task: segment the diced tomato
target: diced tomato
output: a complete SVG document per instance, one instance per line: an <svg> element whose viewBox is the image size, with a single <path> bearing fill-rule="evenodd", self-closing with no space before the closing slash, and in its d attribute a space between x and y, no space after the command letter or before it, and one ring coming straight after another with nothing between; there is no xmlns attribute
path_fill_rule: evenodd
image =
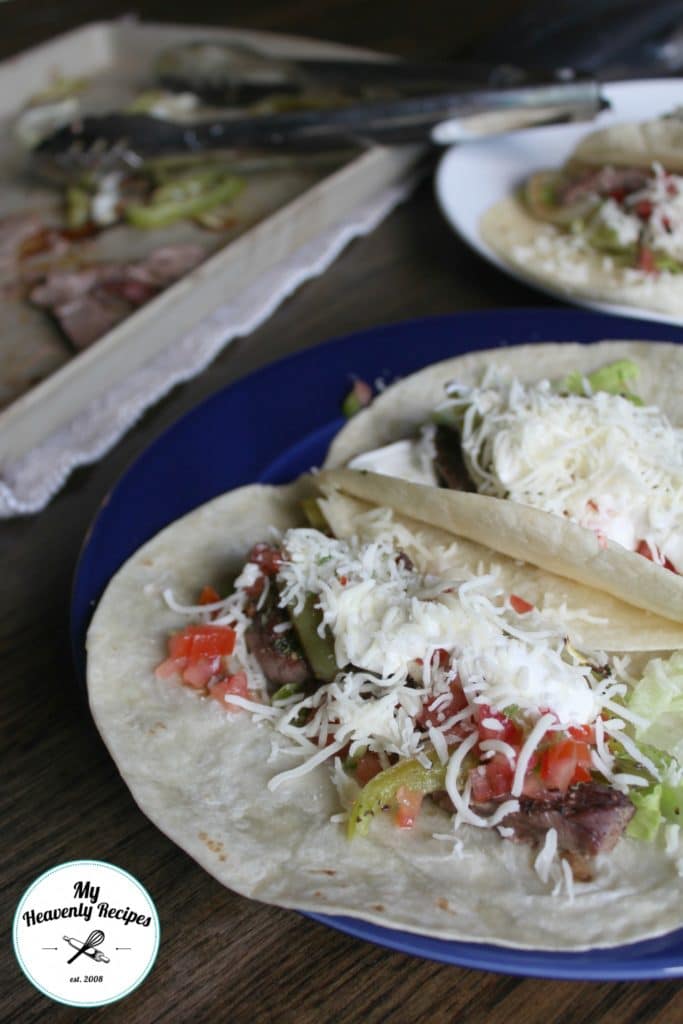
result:
<svg viewBox="0 0 683 1024"><path fill-rule="evenodd" d="M220 671L220 658L207 658L201 657L190 661L182 673L182 678L184 683L189 686L196 689L205 689L211 679L217 675Z"/></svg>
<svg viewBox="0 0 683 1024"><path fill-rule="evenodd" d="M514 721L499 711L493 709L487 704L478 704L476 710L477 725L479 732L479 740L497 739L507 743L516 748L522 745L523 731ZM487 720L493 720L499 723L503 727L499 729L482 724Z"/></svg>
<svg viewBox="0 0 683 1024"><path fill-rule="evenodd" d="M653 252L648 246L642 246L639 251L637 263L637 268L646 273L657 273L657 269Z"/></svg>
<svg viewBox="0 0 683 1024"><path fill-rule="evenodd" d="M534 605L528 602L516 594L511 594L509 599L512 609L519 614L524 614L534 610Z"/></svg>
<svg viewBox="0 0 683 1024"><path fill-rule="evenodd" d="M590 744L595 744L595 726L587 724L582 726L573 726L568 728L568 732L571 738L575 740Z"/></svg>
<svg viewBox="0 0 683 1024"><path fill-rule="evenodd" d="M649 543L643 539L638 542L635 552L651 561L657 560Z"/></svg>
<svg viewBox="0 0 683 1024"><path fill-rule="evenodd" d="M610 198L614 199L618 203L622 202L625 197L627 193L625 188L616 187L608 193Z"/></svg>
<svg viewBox="0 0 683 1024"><path fill-rule="evenodd" d="M440 704L441 698L429 697L416 717L417 724L425 729L433 726L437 726L464 709L468 703L459 679L457 678L450 683L450 699ZM437 706L433 711L430 707L439 701Z"/></svg>
<svg viewBox="0 0 683 1024"><path fill-rule="evenodd" d="M220 597L217 591L211 585L205 585L200 593L199 604L202 605L211 604L220 601Z"/></svg>
<svg viewBox="0 0 683 1024"><path fill-rule="evenodd" d="M169 640L169 654L172 658L187 657L190 661L200 658L211 658L232 654L235 644L235 631L230 626L207 625L191 625L176 633L172 634Z"/></svg>
<svg viewBox="0 0 683 1024"><path fill-rule="evenodd" d="M451 659L449 652L444 648L439 648L435 650L432 661L442 668L445 668L449 666Z"/></svg>
<svg viewBox="0 0 683 1024"><path fill-rule="evenodd" d="M661 565L666 569L679 575L678 571L670 560L664 556L663 560L661 554L655 547L654 552L651 545L646 540L640 540L635 551L644 557Z"/></svg>
<svg viewBox="0 0 683 1024"><path fill-rule="evenodd" d="M578 763L572 779L572 784L590 782L592 777L589 769Z"/></svg>
<svg viewBox="0 0 683 1024"><path fill-rule="evenodd" d="M347 576L343 575L339 578L340 585L342 586L346 586L348 582L348 580Z"/></svg>
<svg viewBox="0 0 683 1024"><path fill-rule="evenodd" d="M248 561L257 564L265 576L272 576L276 574L280 567L283 561L281 549L263 542L255 545L252 549L248 557Z"/></svg>
<svg viewBox="0 0 683 1024"><path fill-rule="evenodd" d="M652 214L653 208L653 203L649 200L645 199L637 202L633 207L635 214L642 219L645 220L649 219Z"/></svg>
<svg viewBox="0 0 683 1024"><path fill-rule="evenodd" d="M357 762L355 770L355 777L358 784L362 787L379 773L382 769L379 757L374 751L368 751L361 756Z"/></svg>
<svg viewBox="0 0 683 1024"><path fill-rule="evenodd" d="M514 771L506 757L502 753L497 753L486 765L487 780L491 789L492 798L498 798L507 795L511 789L514 777Z"/></svg>
<svg viewBox="0 0 683 1024"><path fill-rule="evenodd" d="M419 813L424 794L419 791L412 790L405 786L400 786L396 793L397 809L395 821L397 826L403 829L412 829Z"/></svg>
<svg viewBox="0 0 683 1024"><path fill-rule="evenodd" d="M250 598L252 602L257 602L263 591L266 584L267 577L261 573L251 585L245 587L244 590L245 594ZM255 604L252 609L247 608L247 614L251 616L255 613L256 607Z"/></svg>
<svg viewBox="0 0 683 1024"><path fill-rule="evenodd" d="M204 625L192 625L170 636L168 642L169 657L158 665L155 672L158 678L169 678L180 675L184 684L196 689L205 689L209 682L221 672L221 657L232 654L235 644L235 631L230 626Z"/></svg>
<svg viewBox="0 0 683 1024"><path fill-rule="evenodd" d="M163 661L156 667L155 672L156 677L160 679L165 679L182 674L187 665L188 658L175 658L169 657Z"/></svg>
<svg viewBox="0 0 683 1024"><path fill-rule="evenodd" d="M246 699L253 699L248 688L248 680L245 672L239 672L215 683L209 690L208 695L219 702L222 706L231 708L233 710L240 710L237 704L231 704L229 698L230 694L242 697Z"/></svg>
<svg viewBox="0 0 683 1024"><path fill-rule="evenodd" d="M471 770L468 777L471 785L471 792L472 798L475 803L484 803L491 799L491 791L485 765L482 764Z"/></svg>
<svg viewBox="0 0 683 1024"><path fill-rule="evenodd" d="M496 753L493 758L471 770L469 777L471 783L473 800L477 803L484 803L507 796L511 790L514 777L514 770L503 753Z"/></svg>
<svg viewBox="0 0 683 1024"><path fill-rule="evenodd" d="M533 771L528 771L524 779L522 790L522 794L527 797L535 799L541 798L546 791L545 787L539 774Z"/></svg>
<svg viewBox="0 0 683 1024"><path fill-rule="evenodd" d="M543 751L541 758L541 778L548 788L565 792L571 784L590 780L590 749L588 743L570 738L555 743Z"/></svg>

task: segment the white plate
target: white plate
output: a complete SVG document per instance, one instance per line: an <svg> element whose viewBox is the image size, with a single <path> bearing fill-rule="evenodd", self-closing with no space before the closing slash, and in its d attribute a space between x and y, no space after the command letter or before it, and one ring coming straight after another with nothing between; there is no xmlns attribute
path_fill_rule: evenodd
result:
<svg viewBox="0 0 683 1024"><path fill-rule="evenodd" d="M643 120L669 112L676 106L683 105L683 78L659 80L641 80L608 84L603 87L603 94L611 102L611 109L600 114L594 121L532 129L490 137L450 148L441 159L436 176L436 194L442 210L453 228L479 254L509 275L544 292L579 305L623 316L647 318L679 325L680 319L670 314L569 295L563 290L545 286L509 265L480 237L479 226L481 217L494 204L508 196L536 169L561 166L581 137L599 127L614 123Z"/></svg>

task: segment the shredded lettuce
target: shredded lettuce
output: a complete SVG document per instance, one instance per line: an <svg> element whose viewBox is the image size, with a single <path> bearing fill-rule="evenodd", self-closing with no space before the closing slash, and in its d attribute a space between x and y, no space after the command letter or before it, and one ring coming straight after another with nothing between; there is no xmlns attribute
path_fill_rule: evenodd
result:
<svg viewBox="0 0 683 1024"><path fill-rule="evenodd" d="M683 651L677 651L669 659L653 658L647 665L641 681L629 695L628 708L643 721L643 725L635 729L635 738L666 752L683 765Z"/></svg>
<svg viewBox="0 0 683 1024"><path fill-rule="evenodd" d="M630 694L627 705L642 723L634 728L635 738L641 750L655 765L662 780L645 790L630 790L629 797L637 810L627 828L628 836L647 841L654 840L662 823L683 824L683 651L674 653L669 659L654 658L647 664L641 681ZM625 752L621 749L618 754L621 759Z"/></svg>
<svg viewBox="0 0 683 1024"><path fill-rule="evenodd" d="M639 377L639 368L632 360L622 359L607 365L587 375L582 374L578 371L574 371L555 383L556 388L560 393L582 395L603 392L616 395L621 395L637 405L643 405L642 400L631 391L630 383Z"/></svg>
<svg viewBox="0 0 683 1024"><path fill-rule="evenodd" d="M643 791L632 790L628 796L637 809L627 828L627 833L630 837L646 841L653 841L662 823L680 824L683 819L682 813L683 805L683 786L670 785L666 783L659 783Z"/></svg>
<svg viewBox="0 0 683 1024"><path fill-rule="evenodd" d="M671 785L664 782L662 789L660 808L663 816L668 823L679 824L683 823L683 785Z"/></svg>
<svg viewBox="0 0 683 1024"><path fill-rule="evenodd" d="M661 812L661 797L662 785L658 784L645 791L632 790L628 795L635 807L636 811L627 828L627 834L632 838L647 841L653 841L658 831L663 819Z"/></svg>

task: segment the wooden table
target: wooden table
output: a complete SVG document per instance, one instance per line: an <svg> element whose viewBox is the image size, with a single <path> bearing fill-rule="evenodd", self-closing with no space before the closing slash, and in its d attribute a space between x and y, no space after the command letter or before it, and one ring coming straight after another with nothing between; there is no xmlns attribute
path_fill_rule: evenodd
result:
<svg viewBox="0 0 683 1024"><path fill-rule="evenodd" d="M43 871L59 862L88 857L110 860L143 881L158 903L163 937L157 964L143 986L120 1003L86 1013L55 1004L35 991L17 967L8 938L3 945L3 1021L158 1021L303 1022L448 1021L541 1024L668 1024L683 1019L683 998L678 981L610 984L528 980L446 966L405 956L350 938L290 912L248 901L223 888L155 829L137 809L97 734L76 683L68 645L68 607L72 571L89 522L121 471L167 426L213 391L278 357L337 335L398 319L467 309L546 304L550 302L504 277L473 256L450 232L436 209L429 182L371 236L351 245L325 276L306 285L255 334L230 346L202 375L161 402L98 465L76 472L48 509L39 516L0 523L0 560L4 568L0 610L0 647L3 657L3 736L6 755L3 795L5 935L21 891ZM296 3L286 8L261 0L223 8L204 2L193 5L192 20L290 31L421 56L450 56L520 3L482 3L472 12L447 3ZM72 0L56 6L6 4L1 11L0 50L6 54L91 17L88 5ZM181 20L189 14L180 4L139 4L145 16ZM103 18L120 12L119 3L105 3L97 12Z"/></svg>

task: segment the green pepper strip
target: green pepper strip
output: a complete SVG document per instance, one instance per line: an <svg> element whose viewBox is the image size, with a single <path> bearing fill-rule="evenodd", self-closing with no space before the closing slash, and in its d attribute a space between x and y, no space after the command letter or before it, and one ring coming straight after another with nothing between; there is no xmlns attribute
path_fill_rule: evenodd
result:
<svg viewBox="0 0 683 1024"><path fill-rule="evenodd" d="M91 196L87 190L78 186L72 186L66 189L66 224L69 229L78 229L83 227L91 220Z"/></svg>
<svg viewBox="0 0 683 1024"><path fill-rule="evenodd" d="M352 840L356 835L367 836L371 818L379 811L393 803L400 787L404 786L409 789L426 794L445 789L446 765L437 762L435 753L433 757L435 763L428 767L416 760L412 760L400 762L379 773L364 786L350 810L347 828L347 837Z"/></svg>
<svg viewBox="0 0 683 1024"><path fill-rule="evenodd" d="M347 395L343 401L342 406L342 413L345 418L349 419L356 415L363 407L361 401L353 389Z"/></svg>
<svg viewBox="0 0 683 1024"><path fill-rule="evenodd" d="M303 684L299 683L290 683L282 686L274 693L271 699L271 704L287 700L293 696L302 694L304 690Z"/></svg>
<svg viewBox="0 0 683 1024"><path fill-rule="evenodd" d="M158 196L148 204L136 204L128 206L125 211L126 220L136 227L146 229L161 228L172 224L181 219L194 217L236 197L244 186L244 180L236 177L226 177L212 187L203 187L195 185L195 193L189 187L185 193L185 198L163 198L169 196L174 188L170 183L161 188L170 190ZM180 196L184 189L178 188L175 194Z"/></svg>
<svg viewBox="0 0 683 1024"><path fill-rule="evenodd" d="M339 670L335 657L333 638L327 630L323 636L318 633L318 629L322 620L320 608L318 606L318 594L308 593L303 608L296 613L290 605L289 611L291 620L306 658L315 678L325 683L329 683L333 681Z"/></svg>
<svg viewBox="0 0 683 1024"><path fill-rule="evenodd" d="M673 273L679 273L683 271L683 264L678 260L665 253L654 252L654 263L657 270L667 270Z"/></svg>

